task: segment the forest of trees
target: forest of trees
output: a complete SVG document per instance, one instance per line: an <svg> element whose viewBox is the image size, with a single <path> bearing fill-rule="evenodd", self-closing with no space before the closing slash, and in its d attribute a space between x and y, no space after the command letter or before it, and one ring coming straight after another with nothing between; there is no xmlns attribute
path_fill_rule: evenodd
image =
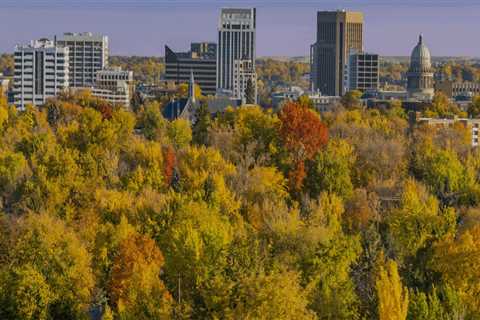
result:
<svg viewBox="0 0 480 320"><path fill-rule="evenodd" d="M252 106L229 109L213 120L204 106L197 110L195 125L183 120L165 121L158 103L147 104L134 113L115 108L82 92L52 100L39 110L30 107L22 113L0 99L0 319L364 319L397 320L480 319L480 151L470 148L471 137L465 127L437 128L423 127L411 132L402 108L394 107L389 111L364 110L352 99L333 113L317 114L305 99L285 105L278 113Z"/></svg>

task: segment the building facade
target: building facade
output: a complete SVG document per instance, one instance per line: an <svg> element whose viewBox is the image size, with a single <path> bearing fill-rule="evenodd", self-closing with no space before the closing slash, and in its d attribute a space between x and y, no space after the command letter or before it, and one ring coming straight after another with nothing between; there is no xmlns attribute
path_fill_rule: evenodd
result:
<svg viewBox="0 0 480 320"><path fill-rule="evenodd" d="M379 54L363 53L351 51L346 68L345 79L345 92L353 90L358 90L363 92L370 91L376 91L379 87Z"/></svg>
<svg viewBox="0 0 480 320"><path fill-rule="evenodd" d="M214 49L211 47L198 48L192 44L192 51L188 52L174 52L167 46L165 46L165 63L166 69L165 76L165 80L175 82L176 86L185 83L189 83L191 71L193 72L196 82L200 86L203 95L215 95L217 86L217 74L216 55L209 54L208 51ZM198 54L203 52L203 55Z"/></svg>
<svg viewBox="0 0 480 320"><path fill-rule="evenodd" d="M200 57L216 59L217 51L217 44L212 42L193 42L195 43L191 43L191 50L190 50L192 54L195 54Z"/></svg>
<svg viewBox="0 0 480 320"><path fill-rule="evenodd" d="M411 56L410 67L407 74L408 81L407 90L410 98L423 101L432 100L434 95L434 71L431 64L431 56L428 47L424 44L422 35L420 35L418 43L413 50Z"/></svg>
<svg viewBox="0 0 480 320"><path fill-rule="evenodd" d="M254 91L254 104L258 103L257 102L257 78L255 69L254 64L251 60L234 60L233 77L233 97L236 99L241 100L243 104L248 103L247 99L246 92L249 80L252 83Z"/></svg>
<svg viewBox="0 0 480 320"><path fill-rule="evenodd" d="M311 86L313 91L319 91L323 94L330 96L337 96L341 95L345 92L344 85L344 80L345 68L349 54L352 49L362 53L363 49L363 14L359 12L335 11L325 11L317 13L317 36L316 43L311 46Z"/></svg>
<svg viewBox="0 0 480 320"><path fill-rule="evenodd" d="M125 71L118 67L113 67L101 70L96 73L96 79L94 87L92 89L92 95L105 100L114 105L121 105L127 108L130 106L130 102L133 95L133 71Z"/></svg>
<svg viewBox="0 0 480 320"><path fill-rule="evenodd" d="M40 39L42 40L33 41L28 45L20 45L15 48L14 59L15 66L14 77L14 103L19 109L24 109L27 104L38 106L43 105L47 99L55 96L69 87L69 48L58 46L54 42L47 39Z"/></svg>
<svg viewBox="0 0 480 320"><path fill-rule="evenodd" d="M96 72L103 69L108 66L109 50L108 36L97 35L87 32L85 33L66 33L62 36L57 36L56 41L57 45L67 47L69 48L70 62L70 86L76 88L88 88L94 85L96 78Z"/></svg>
<svg viewBox="0 0 480 320"><path fill-rule="evenodd" d="M3 76L3 73L0 73L0 89L2 92L2 94L7 95L7 90L8 92L10 82L10 78L8 77Z"/></svg>
<svg viewBox="0 0 480 320"><path fill-rule="evenodd" d="M467 81L461 82L456 82L448 80L443 80L445 81L440 81L435 83L435 91L442 92L450 98L454 98L460 96L468 97L472 97L480 95L480 83Z"/></svg>
<svg viewBox="0 0 480 320"><path fill-rule="evenodd" d="M429 118L417 118L417 115L414 111L409 114L409 121L412 130L416 126L426 125L431 126L437 128L444 128L451 127L456 124L461 124L470 131L471 135L471 147L479 147L479 141L480 119L458 118L447 119Z"/></svg>
<svg viewBox="0 0 480 320"><path fill-rule="evenodd" d="M255 70L256 48L256 8L246 9L230 9L222 9L218 29L217 75L217 88L221 91L233 91L234 83L233 72L234 74L234 63L238 60L250 60Z"/></svg>

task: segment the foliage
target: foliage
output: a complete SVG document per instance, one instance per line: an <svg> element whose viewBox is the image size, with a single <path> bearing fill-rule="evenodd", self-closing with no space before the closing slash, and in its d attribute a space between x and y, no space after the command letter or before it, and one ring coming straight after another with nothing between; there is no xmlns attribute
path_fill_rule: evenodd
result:
<svg viewBox="0 0 480 320"><path fill-rule="evenodd" d="M381 269L377 281L377 290L379 299L378 312L378 316L380 320L405 320L407 316L407 312L409 303L409 298L407 289L403 286L398 272L396 262L389 260L384 268Z"/></svg>
<svg viewBox="0 0 480 320"><path fill-rule="evenodd" d="M361 92L357 90L353 90L348 92L343 96L341 101L342 105L349 109L358 108L362 107L361 106L361 100L362 92Z"/></svg>
<svg viewBox="0 0 480 320"><path fill-rule="evenodd" d="M0 319L172 319L479 319L479 310L480 168L479 151L471 146L471 128L462 125L409 127L401 105L394 101L390 110L360 109L356 102L319 115L304 97L276 111L249 105L211 115L205 105L196 110L194 124L184 120L167 121L162 114L163 102L146 101L131 113L92 97L88 91L63 93L40 108L28 107L22 112L0 100ZM275 83L303 78L303 63L260 63L259 98ZM437 96L434 109L449 114L453 109ZM152 68L145 77L157 79ZM286 70L279 78L273 70ZM132 58L130 64L144 61Z"/></svg>

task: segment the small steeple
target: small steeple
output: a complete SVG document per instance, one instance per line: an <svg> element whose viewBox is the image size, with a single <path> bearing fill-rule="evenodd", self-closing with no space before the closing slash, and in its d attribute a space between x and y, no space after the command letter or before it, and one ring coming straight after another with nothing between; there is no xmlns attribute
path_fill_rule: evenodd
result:
<svg viewBox="0 0 480 320"><path fill-rule="evenodd" d="M191 99L192 103L194 103L196 102L195 91L195 82L194 77L193 70L191 70L189 86L189 98Z"/></svg>
<svg viewBox="0 0 480 320"><path fill-rule="evenodd" d="M419 44L422 44L423 42L423 35L424 34L420 33L419 38Z"/></svg>

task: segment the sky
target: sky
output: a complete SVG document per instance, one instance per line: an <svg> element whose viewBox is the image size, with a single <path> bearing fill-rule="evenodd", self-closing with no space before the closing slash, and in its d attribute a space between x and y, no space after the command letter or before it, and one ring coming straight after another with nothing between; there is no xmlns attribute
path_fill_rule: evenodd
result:
<svg viewBox="0 0 480 320"><path fill-rule="evenodd" d="M87 31L109 35L110 49L112 55L163 56L165 43L177 51L187 50L191 41L216 41L219 12L222 7L257 7L257 56L308 56L310 46L316 39L316 11L344 9L363 12L365 16L365 50L383 55L408 56L417 41L419 32L423 34L433 56L461 56L480 57L480 0L301 0L293 1L281 0L233 1L221 0L0 0L0 52L12 52L17 44L44 37L51 38L56 34Z"/></svg>

